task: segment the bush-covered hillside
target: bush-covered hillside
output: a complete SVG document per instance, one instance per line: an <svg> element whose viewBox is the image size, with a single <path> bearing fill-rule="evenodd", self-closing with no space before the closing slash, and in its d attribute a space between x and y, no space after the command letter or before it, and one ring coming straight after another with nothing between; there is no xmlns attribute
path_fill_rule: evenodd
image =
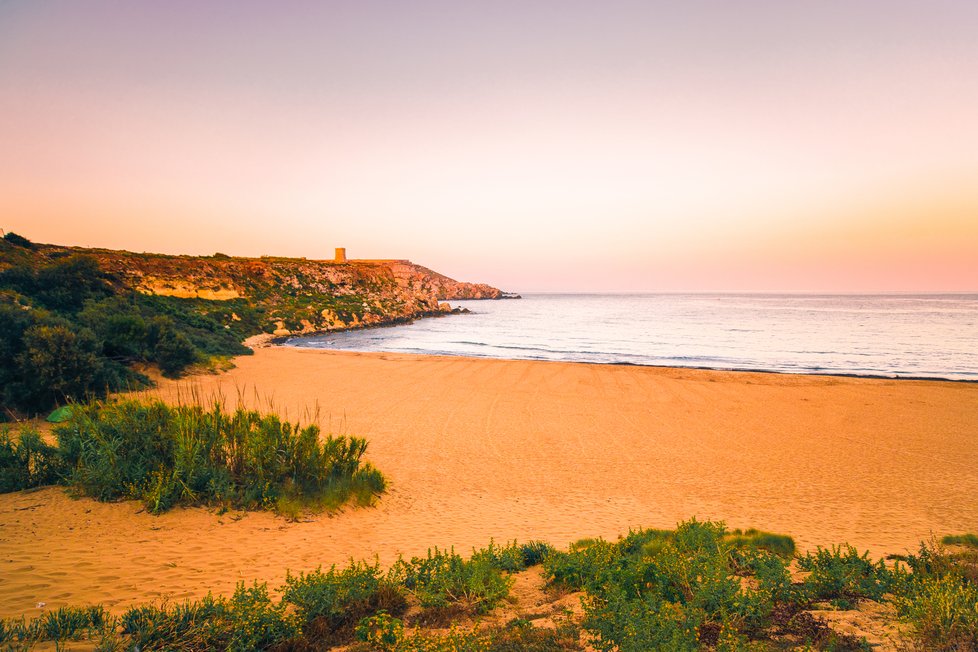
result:
<svg viewBox="0 0 978 652"><path fill-rule="evenodd" d="M214 357L249 353L240 341L262 331L282 335L406 322L422 316L442 314L450 308L441 301L456 298L502 298L503 292L486 285L459 282L405 260L342 262L273 257L179 256L37 244L10 232L0 239L0 387L0 414L39 413L67 400L102 396L108 391L146 383L148 379L132 369L140 364L156 364L165 375L178 375L188 366Z"/></svg>
<svg viewBox="0 0 978 652"><path fill-rule="evenodd" d="M263 311L243 299L216 301L156 296L138 293L101 269L94 258L80 254L40 255L31 242L11 232L0 241L0 400L4 414L41 412L68 401L100 396L109 391L145 385L149 380L132 367L137 363L156 364L165 375L177 375L189 366L215 356L241 355L251 352L240 341L263 328Z"/></svg>

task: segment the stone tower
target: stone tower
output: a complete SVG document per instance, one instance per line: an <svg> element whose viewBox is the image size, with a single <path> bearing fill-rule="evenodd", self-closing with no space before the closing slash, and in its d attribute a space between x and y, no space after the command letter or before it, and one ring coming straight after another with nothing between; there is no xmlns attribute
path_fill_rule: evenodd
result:
<svg viewBox="0 0 978 652"><path fill-rule="evenodd" d="M346 252L346 248L339 248L339 247L335 249L335 257L334 261L337 263L343 263L347 262Z"/></svg>

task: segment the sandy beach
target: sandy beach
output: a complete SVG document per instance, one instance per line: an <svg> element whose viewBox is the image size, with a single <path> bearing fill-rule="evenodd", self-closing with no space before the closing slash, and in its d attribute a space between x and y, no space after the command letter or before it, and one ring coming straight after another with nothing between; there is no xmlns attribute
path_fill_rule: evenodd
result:
<svg viewBox="0 0 978 652"><path fill-rule="evenodd" d="M903 552L930 536L978 529L978 384L829 377L266 348L236 360L237 368L224 374L164 382L156 392L167 398L223 395L231 408L239 401L299 420L314 415L326 431L363 436L370 441L367 457L389 477L391 489L374 508L317 516L295 524L270 514L179 509L155 518L134 502L110 504L68 497L60 487L0 496L0 617L30 615L64 604L102 603L116 612L135 603L230 592L238 580L281 582L287 569L304 570L377 554L382 562L422 553L430 546L455 546L460 552L495 541L540 539L561 546L583 537L615 537L633 527L670 527L691 516L724 520L730 527L755 527L794 535L801 549L847 541L876 555Z"/></svg>

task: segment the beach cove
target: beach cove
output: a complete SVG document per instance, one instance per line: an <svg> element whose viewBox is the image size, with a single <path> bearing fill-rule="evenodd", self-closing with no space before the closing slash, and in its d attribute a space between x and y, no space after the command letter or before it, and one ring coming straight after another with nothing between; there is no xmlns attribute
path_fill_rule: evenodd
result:
<svg viewBox="0 0 978 652"><path fill-rule="evenodd" d="M490 541L542 539L560 547L584 536L614 538L633 527L670 527L689 517L723 520L731 527L757 527L794 536L801 550L847 541L876 555L905 552L931 536L973 530L978 518L978 384L877 379L375 353L320 351L272 346L237 359L231 372L163 382L153 393L172 401L223 395L230 408L241 402L297 421L315 417L326 432L364 436L371 443L366 456L388 476L391 487L375 507L313 516L295 524L269 513L216 512L191 507L152 517L136 502L108 503L69 498L61 487L0 495L0 617L29 615L65 604L103 604L113 611L162 598L179 599L232 591L238 580L280 582L287 572L377 556L383 564L437 547L453 546L463 554Z"/></svg>

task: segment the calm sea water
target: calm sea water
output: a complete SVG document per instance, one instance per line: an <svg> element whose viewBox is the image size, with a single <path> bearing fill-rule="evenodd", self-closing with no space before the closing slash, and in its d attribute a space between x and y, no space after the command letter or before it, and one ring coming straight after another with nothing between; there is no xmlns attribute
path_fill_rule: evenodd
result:
<svg viewBox="0 0 978 652"><path fill-rule="evenodd" d="M978 295L890 295L858 296L805 295L655 295L534 294L520 300L451 302L473 313L420 320L414 324L291 339L288 345L345 350L401 352L503 358L773 371L795 373L822 373L941 378L978 381Z"/></svg>

